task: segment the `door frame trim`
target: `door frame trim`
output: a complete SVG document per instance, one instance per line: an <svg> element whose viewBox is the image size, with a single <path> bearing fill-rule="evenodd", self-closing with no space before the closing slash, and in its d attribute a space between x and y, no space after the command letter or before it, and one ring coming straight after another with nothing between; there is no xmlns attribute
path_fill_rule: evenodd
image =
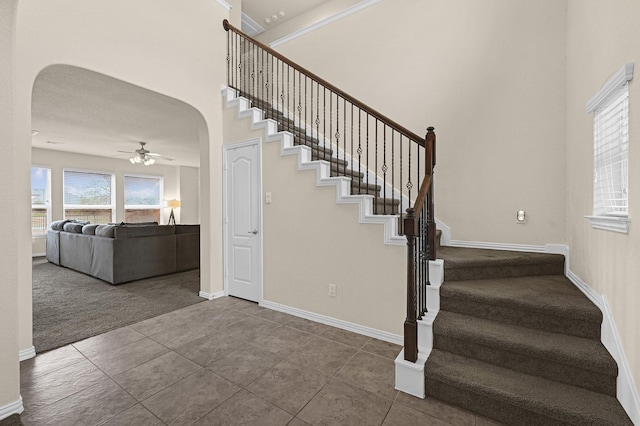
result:
<svg viewBox="0 0 640 426"><path fill-rule="evenodd" d="M262 138L259 137L243 141L226 144L222 145L223 154L222 158L223 164L223 200L222 204L223 212L223 289L225 297L229 295L229 260L228 243L229 239L228 232L229 221L227 207L228 196L227 189L227 175L228 171L227 167L228 151L232 149L256 145L258 152L258 191L259 195L258 210L258 220L260 229L258 247L259 248L258 265L258 287L259 289L258 304L262 303L263 299L263 289L264 285L263 280L264 275L263 266L263 233L264 229L262 201L263 188L262 159Z"/></svg>

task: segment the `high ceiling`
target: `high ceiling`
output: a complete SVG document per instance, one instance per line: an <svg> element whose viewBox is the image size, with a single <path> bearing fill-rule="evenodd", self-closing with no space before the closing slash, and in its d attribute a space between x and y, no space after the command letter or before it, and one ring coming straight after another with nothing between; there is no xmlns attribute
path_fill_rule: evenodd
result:
<svg viewBox="0 0 640 426"><path fill-rule="evenodd" d="M107 76L78 68L60 65L48 68L40 73L34 85L32 100L32 129L39 132L32 137L32 146L38 148L115 158L121 158L124 162L131 156L117 151L133 151L140 147L139 142L147 142L146 149L174 160L159 158L157 164L178 165L200 167L199 129L204 123L199 113L189 106L177 100ZM328 0L242 0L243 12L267 30L316 7ZM265 18L271 19L271 23L267 24Z"/></svg>
<svg viewBox="0 0 640 426"><path fill-rule="evenodd" d="M175 99L91 71L69 66L53 66L40 73L34 85L32 100L32 129L39 132L32 137L32 147L116 158L128 159L132 156L117 151L133 151L140 147L139 141L147 143L146 149L174 160L163 158L157 159L158 164L179 165L200 167L198 131L204 120L195 109Z"/></svg>
<svg viewBox="0 0 640 426"><path fill-rule="evenodd" d="M323 3L325 3L329 0L242 0L242 12L248 16L266 31L318 6Z"/></svg>

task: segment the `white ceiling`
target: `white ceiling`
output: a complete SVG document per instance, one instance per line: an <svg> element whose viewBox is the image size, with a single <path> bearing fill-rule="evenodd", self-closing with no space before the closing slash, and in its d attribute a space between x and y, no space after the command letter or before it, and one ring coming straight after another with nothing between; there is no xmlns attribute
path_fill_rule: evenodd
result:
<svg viewBox="0 0 640 426"><path fill-rule="evenodd" d="M242 0L242 12L252 19L266 31L308 11L329 0ZM268 23L265 22L265 18L271 19L275 15L277 19ZM280 16L280 12L284 12L284 17Z"/></svg>
<svg viewBox="0 0 640 426"><path fill-rule="evenodd" d="M140 147L139 141L147 142L146 149L175 160L171 161L161 158L157 159L158 164L179 165L200 167L198 129L204 125L202 118L195 109L177 100L101 74L70 66L52 66L40 73L34 85L32 100L32 129L40 132L32 137L32 147L116 158L126 161L131 156L117 151L133 151Z"/></svg>
<svg viewBox="0 0 640 426"><path fill-rule="evenodd" d="M199 167L200 163L198 129L205 124L196 110L177 100L107 76L75 67L59 65L50 67L42 71L34 84L32 99L32 129L40 132L32 137L32 146L38 148L116 158L127 161L130 155L117 152L138 150L140 141L147 143L146 148L153 152L175 160L157 159L158 164L179 165ZM243 12L267 30L314 8L328 0L242 0ZM269 24L264 23L264 18L284 12L284 16Z"/></svg>

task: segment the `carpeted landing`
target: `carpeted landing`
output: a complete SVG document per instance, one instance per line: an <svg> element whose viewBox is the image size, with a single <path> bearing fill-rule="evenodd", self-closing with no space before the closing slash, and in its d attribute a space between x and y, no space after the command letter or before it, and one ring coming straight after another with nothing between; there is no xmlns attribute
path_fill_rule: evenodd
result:
<svg viewBox="0 0 640 426"><path fill-rule="evenodd" d="M427 395L437 398L506 424L519 425L632 425L616 398L617 365L600 341L601 312L563 275L564 257L556 255L442 247L437 256L445 260L445 281L441 288L441 309L434 323L434 348L427 361L425 368Z"/></svg>
<svg viewBox="0 0 640 426"><path fill-rule="evenodd" d="M33 259L33 339L35 348L38 353L49 350L174 310L206 300L198 296L200 285L200 270L194 270L136 281L115 286L87 275L59 266L47 262L43 256Z"/></svg>

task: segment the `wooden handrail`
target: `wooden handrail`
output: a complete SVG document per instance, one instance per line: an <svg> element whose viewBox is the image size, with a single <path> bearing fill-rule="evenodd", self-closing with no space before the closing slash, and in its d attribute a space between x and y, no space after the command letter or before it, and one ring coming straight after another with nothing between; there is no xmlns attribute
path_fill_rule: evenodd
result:
<svg viewBox="0 0 640 426"><path fill-rule="evenodd" d="M250 36L244 33L239 29L230 24L228 20L224 18L223 26L226 31L230 30L236 33L242 37L250 41L267 52L308 77L312 80L324 86L340 96L385 124L393 128L408 138L421 146L425 146L425 140L416 134L350 95L308 70L292 61L279 53L273 49Z"/></svg>

